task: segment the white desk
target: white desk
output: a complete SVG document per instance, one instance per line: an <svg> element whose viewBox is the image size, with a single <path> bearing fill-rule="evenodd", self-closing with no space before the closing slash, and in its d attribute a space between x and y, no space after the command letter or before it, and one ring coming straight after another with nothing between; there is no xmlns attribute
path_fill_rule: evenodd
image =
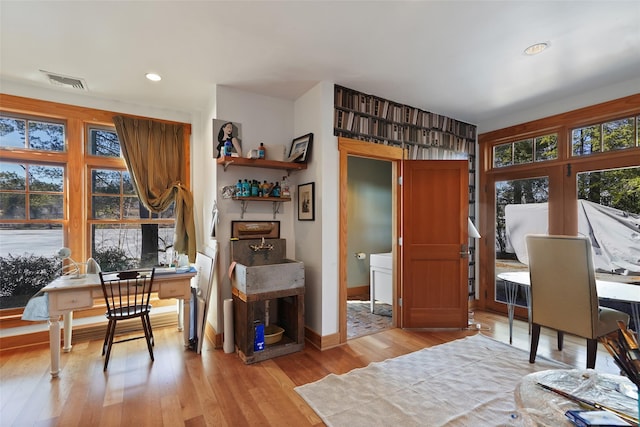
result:
<svg viewBox="0 0 640 427"><path fill-rule="evenodd" d="M639 328L640 322L640 286L631 284L601 280L596 280L596 286L599 299L603 299L612 300L630 303L634 325L637 333ZM507 301L509 322L509 330L510 344L512 341L512 329L515 301L518 287L522 286L525 290L529 325L531 327L530 281L529 271L500 272L497 277L505 282L505 288Z"/></svg>
<svg viewBox="0 0 640 427"><path fill-rule="evenodd" d="M48 294L49 328L49 334L51 358L51 376L57 377L60 370L60 316L64 316L64 351L69 352L71 348L73 310L85 309L90 308L94 305L94 299L104 299L99 274L86 274L77 279L69 276L61 276L42 289ZM189 345L189 320L190 310L189 303L191 295L191 278L195 276L196 272L178 273L155 274L152 292L158 292L159 299L168 299L175 298L179 300L178 307L178 329L183 331L185 347Z"/></svg>

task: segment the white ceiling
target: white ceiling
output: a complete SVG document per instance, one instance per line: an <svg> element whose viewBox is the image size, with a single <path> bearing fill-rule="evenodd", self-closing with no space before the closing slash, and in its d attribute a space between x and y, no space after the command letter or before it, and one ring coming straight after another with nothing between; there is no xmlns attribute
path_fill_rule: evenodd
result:
<svg viewBox="0 0 640 427"><path fill-rule="evenodd" d="M207 109L216 85L226 85L250 92L294 100L320 81L327 81L472 123L480 124L517 111L534 109L596 89L618 87L624 96L640 92L640 1L271 1L1 1L0 6L0 76L4 81L52 88L40 69L84 79L88 86L87 96L192 113ZM551 48L532 58L522 52L531 43L548 41ZM158 84L147 81L143 76L153 70L164 77Z"/></svg>

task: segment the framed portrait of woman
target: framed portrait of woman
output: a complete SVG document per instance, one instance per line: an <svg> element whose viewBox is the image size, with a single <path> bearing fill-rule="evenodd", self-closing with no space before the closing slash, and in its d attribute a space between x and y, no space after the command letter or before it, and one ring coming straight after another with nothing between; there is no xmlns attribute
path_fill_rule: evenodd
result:
<svg viewBox="0 0 640 427"><path fill-rule="evenodd" d="M242 138L242 128L240 123L226 120L213 119L213 152L214 158L218 158L222 156L231 157L242 157L242 148L241 144ZM228 141L231 144L227 144L229 148L229 153L224 153L225 149L225 145Z"/></svg>

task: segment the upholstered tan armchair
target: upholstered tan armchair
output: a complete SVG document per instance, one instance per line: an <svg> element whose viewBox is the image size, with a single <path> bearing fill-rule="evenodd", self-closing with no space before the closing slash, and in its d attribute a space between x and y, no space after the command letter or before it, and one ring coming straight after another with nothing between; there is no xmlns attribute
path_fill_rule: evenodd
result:
<svg viewBox="0 0 640 427"><path fill-rule="evenodd" d="M629 316L625 313L608 308L599 306L590 240L586 237L543 235L527 235L525 239L528 253L531 288L532 330L530 354L530 364L535 362L541 327L546 327L556 330L558 334L558 349L563 350L563 332L586 338L587 342L587 368L594 368L597 352L598 338L618 329L617 321L621 320L628 324Z"/></svg>

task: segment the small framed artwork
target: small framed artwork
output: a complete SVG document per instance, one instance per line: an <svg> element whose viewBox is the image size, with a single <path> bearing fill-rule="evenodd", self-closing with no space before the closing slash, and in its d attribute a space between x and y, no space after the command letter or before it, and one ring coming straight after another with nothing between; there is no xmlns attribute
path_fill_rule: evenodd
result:
<svg viewBox="0 0 640 427"><path fill-rule="evenodd" d="M315 195L314 182L298 185L298 220L303 221L315 221Z"/></svg>
<svg viewBox="0 0 640 427"><path fill-rule="evenodd" d="M232 226L231 237L236 238L241 240L246 239L269 238L280 238L280 221L232 221Z"/></svg>
<svg viewBox="0 0 640 427"><path fill-rule="evenodd" d="M291 144L289 152L287 161L291 162L306 163L310 160L312 141L313 143L313 133L310 133L303 136L294 139Z"/></svg>
<svg viewBox="0 0 640 427"><path fill-rule="evenodd" d="M242 157L242 148L241 144L242 136L242 125L237 122L233 122L225 120L213 119L213 130L214 134L213 147L213 154L215 158L224 157ZM227 150L225 148L225 143L229 142Z"/></svg>

